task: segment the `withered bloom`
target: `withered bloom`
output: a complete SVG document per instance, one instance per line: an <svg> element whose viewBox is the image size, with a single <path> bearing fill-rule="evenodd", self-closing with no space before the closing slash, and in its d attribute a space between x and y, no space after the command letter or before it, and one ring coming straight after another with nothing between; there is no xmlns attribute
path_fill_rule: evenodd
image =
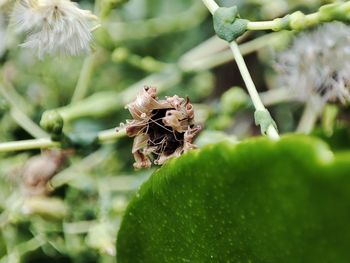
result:
<svg viewBox="0 0 350 263"><path fill-rule="evenodd" d="M126 132L129 137L134 137L134 141L132 150L135 160L134 167L137 169L151 167L151 159L154 159L154 163L160 165L170 158L179 156L187 151L197 147L191 143L200 130L200 127L194 125L194 109L188 98L187 99L181 98L176 95L172 97L167 97L163 100L158 100L156 88L145 86L139 93L135 101L127 105L127 108L130 112L133 118L132 120L128 120L125 126Z"/></svg>
<svg viewBox="0 0 350 263"><path fill-rule="evenodd" d="M23 194L27 196L35 196L48 194L50 192L50 188L48 182L59 172L66 162L67 158L70 153L65 151L55 150L44 151L41 155L34 156L28 160L26 164L25 164L21 173L21 181L20 181Z"/></svg>

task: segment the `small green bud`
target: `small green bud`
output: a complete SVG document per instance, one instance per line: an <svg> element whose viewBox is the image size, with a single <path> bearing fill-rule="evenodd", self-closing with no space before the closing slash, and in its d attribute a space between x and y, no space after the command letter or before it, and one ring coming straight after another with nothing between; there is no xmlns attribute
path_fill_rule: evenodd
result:
<svg viewBox="0 0 350 263"><path fill-rule="evenodd" d="M281 18L278 18L274 19L274 22L276 22L276 26L273 28L272 29L273 31L290 30L291 30L290 23L290 18L291 14L290 16L289 14Z"/></svg>
<svg viewBox="0 0 350 263"><path fill-rule="evenodd" d="M336 20L344 22L350 22L350 2L346 2L344 3L338 3L330 4L322 6L319 10L319 16L321 21L324 22L328 22Z"/></svg>
<svg viewBox="0 0 350 263"><path fill-rule="evenodd" d="M205 98L211 95L215 86L215 78L212 72L208 71L204 71L195 75L190 81L187 87L191 87L191 94L187 94L191 97L193 96L196 99L201 99Z"/></svg>
<svg viewBox="0 0 350 263"><path fill-rule="evenodd" d="M292 30L296 30L298 31L302 30L307 27L307 23L305 14L299 11L295 12L290 15L290 27Z"/></svg>
<svg viewBox="0 0 350 263"><path fill-rule="evenodd" d="M255 119L255 124L260 126L261 130L261 132L263 135L267 135L267 131L270 125L272 125L277 131L277 126L275 122L268 111L266 110L260 111L262 110L257 110L254 115Z"/></svg>
<svg viewBox="0 0 350 263"><path fill-rule="evenodd" d="M64 122L64 121L60 114L55 110L51 110L43 113L40 123L40 126L44 129L51 134L57 135L61 135L62 133Z"/></svg>
<svg viewBox="0 0 350 263"><path fill-rule="evenodd" d="M219 116L218 116L212 119L208 124L209 127L214 130L223 130L227 129L233 125L235 121L231 116L224 114Z"/></svg>
<svg viewBox="0 0 350 263"><path fill-rule="evenodd" d="M234 87L227 90L223 95L222 94L220 106L221 104L221 112L232 116L234 114L240 109L245 107L248 106L251 100L245 91L239 87Z"/></svg>
<svg viewBox="0 0 350 263"><path fill-rule="evenodd" d="M235 40L246 32L248 21L243 19L239 18L238 10L236 6L234 6L229 8L223 7L218 8L214 15L213 14L214 29L216 33L220 38L225 40L231 42Z"/></svg>
<svg viewBox="0 0 350 263"><path fill-rule="evenodd" d="M148 57L141 58L140 61L142 65L143 69L149 72L157 72L161 71L164 67L164 64L156 60L152 57L146 56Z"/></svg>
<svg viewBox="0 0 350 263"><path fill-rule="evenodd" d="M128 57L130 54L129 50L125 48L118 48L114 50L112 54L112 61L119 63L126 61Z"/></svg>

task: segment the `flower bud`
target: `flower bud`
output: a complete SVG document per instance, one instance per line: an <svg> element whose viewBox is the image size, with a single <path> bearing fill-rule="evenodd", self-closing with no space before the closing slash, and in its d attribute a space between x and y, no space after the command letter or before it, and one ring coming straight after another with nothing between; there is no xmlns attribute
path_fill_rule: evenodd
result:
<svg viewBox="0 0 350 263"><path fill-rule="evenodd" d="M63 126L64 125L64 121L62 117L58 112L59 111L52 110L51 111L47 111L43 113L40 123L40 126L44 129L51 134L58 135L62 134Z"/></svg>

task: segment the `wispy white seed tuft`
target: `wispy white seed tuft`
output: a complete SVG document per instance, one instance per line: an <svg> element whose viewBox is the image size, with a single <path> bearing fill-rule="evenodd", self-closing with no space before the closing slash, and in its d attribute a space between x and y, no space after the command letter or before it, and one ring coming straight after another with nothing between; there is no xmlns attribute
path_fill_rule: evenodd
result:
<svg viewBox="0 0 350 263"><path fill-rule="evenodd" d="M77 4L67 0L18 0L15 5L11 15L11 21L15 28L19 32L25 32L27 35L25 41L21 46L27 48L33 49L40 58L47 54L69 55L74 56L90 52L90 43L92 39L92 35L89 20L97 18L89 11L80 9Z"/></svg>
<svg viewBox="0 0 350 263"><path fill-rule="evenodd" d="M277 81L279 86L290 88L305 101L309 100L311 96L317 94L325 101L338 101L342 103L350 102L350 27L338 22L323 25L311 32L299 34L293 43L290 49L281 53L277 54L275 68L278 74Z"/></svg>

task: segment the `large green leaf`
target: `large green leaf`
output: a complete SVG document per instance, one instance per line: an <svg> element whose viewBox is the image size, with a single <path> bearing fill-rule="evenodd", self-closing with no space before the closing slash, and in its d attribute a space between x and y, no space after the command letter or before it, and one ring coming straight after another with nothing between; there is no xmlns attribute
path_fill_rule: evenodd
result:
<svg viewBox="0 0 350 263"><path fill-rule="evenodd" d="M127 209L118 237L117 245L118 263L210 262L328 262L346 263L350 261L350 153L335 156L322 141L306 137L284 137L277 143L264 138L248 140L239 144L224 143L213 145L171 161L156 172L141 188Z"/></svg>

